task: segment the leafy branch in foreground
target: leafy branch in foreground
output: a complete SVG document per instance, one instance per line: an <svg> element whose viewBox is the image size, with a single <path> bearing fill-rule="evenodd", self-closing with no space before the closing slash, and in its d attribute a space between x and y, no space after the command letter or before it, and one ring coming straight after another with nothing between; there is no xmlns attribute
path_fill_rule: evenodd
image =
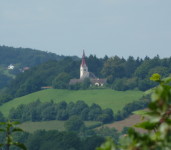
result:
<svg viewBox="0 0 171 150"><path fill-rule="evenodd" d="M0 142L0 147L5 146L7 147L7 150L9 150L9 148L12 144L13 145L17 146L23 149L24 150L26 150L26 147L21 143L17 142L13 142L12 136L11 134L15 132L23 132L23 130L19 128L11 128L15 126L13 125L19 124L20 124L20 123L16 121L14 122L10 122L9 119L6 123L4 122L0 122L0 126L1 125L5 126L5 129L0 129L0 132L6 132L6 140L5 144L1 144Z"/></svg>
<svg viewBox="0 0 171 150"><path fill-rule="evenodd" d="M146 121L139 123L135 124L134 127L144 129L148 132L144 134L139 134L139 133L133 130L133 128L130 128L127 134L127 136L120 139L120 145L115 145L112 139L108 138L105 143L101 145L102 146L96 149L99 150L115 150L118 148L121 150L167 150L171 149L171 118L170 120L171 114L171 86L167 84L171 81L170 77L162 79L160 75L156 73L155 75L154 73L150 79L161 84L154 89L153 90L152 97L152 101L150 102L148 107L150 111L139 110L132 113L140 115L142 116L142 122L146 117Z"/></svg>

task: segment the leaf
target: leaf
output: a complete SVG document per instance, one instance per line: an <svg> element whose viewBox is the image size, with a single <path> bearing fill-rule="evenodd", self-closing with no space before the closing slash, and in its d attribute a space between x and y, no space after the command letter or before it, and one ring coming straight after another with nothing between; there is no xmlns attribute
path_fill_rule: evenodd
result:
<svg viewBox="0 0 171 150"><path fill-rule="evenodd" d="M12 125L19 124L21 123L17 121L11 123Z"/></svg>
<svg viewBox="0 0 171 150"><path fill-rule="evenodd" d="M161 76L157 73L156 73L151 76L153 77L150 77L150 80L157 81L158 82L160 80Z"/></svg>
<svg viewBox="0 0 171 150"><path fill-rule="evenodd" d="M151 130L155 129L156 125L156 123L150 123L149 121L145 121L147 122L138 123L133 126L137 128L142 128L147 130Z"/></svg>
<svg viewBox="0 0 171 150"><path fill-rule="evenodd" d="M0 144L0 147L5 146L2 144Z"/></svg>
<svg viewBox="0 0 171 150"><path fill-rule="evenodd" d="M7 123L3 122L0 122L0 125L5 125Z"/></svg>
<svg viewBox="0 0 171 150"><path fill-rule="evenodd" d="M19 128L15 128L11 131L13 132L17 132L15 131L21 132L25 132L21 129Z"/></svg>
<svg viewBox="0 0 171 150"><path fill-rule="evenodd" d="M141 121L143 121L144 120L144 116L142 116Z"/></svg>
<svg viewBox="0 0 171 150"><path fill-rule="evenodd" d="M156 110L158 107L155 102L151 102L150 104L149 102L149 106L148 104L149 109L154 110Z"/></svg>
<svg viewBox="0 0 171 150"><path fill-rule="evenodd" d="M160 81L163 81L165 83L169 83L171 81L171 77L166 77L168 78L164 78Z"/></svg>
<svg viewBox="0 0 171 150"><path fill-rule="evenodd" d="M149 114L149 112L147 111L142 110L138 110L138 111L131 112L138 115L145 116Z"/></svg>
<svg viewBox="0 0 171 150"><path fill-rule="evenodd" d="M17 146L23 149L23 150L27 150L27 149L24 144L18 142L14 142L16 143L11 144Z"/></svg>
<svg viewBox="0 0 171 150"><path fill-rule="evenodd" d="M165 118L165 122L167 122L170 126L171 124L171 119L167 118L166 120Z"/></svg>
<svg viewBox="0 0 171 150"><path fill-rule="evenodd" d="M5 130L4 129L0 129L0 132L5 132Z"/></svg>

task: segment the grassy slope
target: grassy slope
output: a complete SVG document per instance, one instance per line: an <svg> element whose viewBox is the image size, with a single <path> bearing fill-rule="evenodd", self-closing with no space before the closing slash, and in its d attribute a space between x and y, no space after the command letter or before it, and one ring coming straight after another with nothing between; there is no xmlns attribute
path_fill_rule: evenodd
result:
<svg viewBox="0 0 171 150"><path fill-rule="evenodd" d="M12 107L16 108L19 104L27 104L33 101L35 101L39 98L42 102L50 101L52 99L57 103L61 101L71 102L75 102L78 100L84 100L89 106L93 103L99 104L102 108L103 109L108 108L112 108L115 113L123 108L124 104L127 103L131 102L135 100L138 100L144 93L140 91L117 91L109 89L89 90L81 90L77 91L65 90L47 89L49 90L44 90L33 93L13 100L0 106L0 109L6 118L8 116L9 112L9 111Z"/></svg>
<svg viewBox="0 0 171 150"><path fill-rule="evenodd" d="M33 133L34 131L43 129L48 130L52 130L65 131L64 124L65 121L61 121L53 120L54 121L50 121L36 122L25 122L19 125L16 125L16 127L18 127L24 130L25 131ZM101 122L91 121L84 121L86 127L100 123Z"/></svg>
<svg viewBox="0 0 171 150"><path fill-rule="evenodd" d="M0 72L4 73L3 74L13 78L14 80L15 76L15 75L9 73L9 70L4 67L5 66L0 65Z"/></svg>

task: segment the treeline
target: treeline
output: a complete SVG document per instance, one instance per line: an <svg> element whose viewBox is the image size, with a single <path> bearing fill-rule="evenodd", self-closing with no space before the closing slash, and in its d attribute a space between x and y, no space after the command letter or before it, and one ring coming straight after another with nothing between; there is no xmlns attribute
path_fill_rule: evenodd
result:
<svg viewBox="0 0 171 150"><path fill-rule="evenodd" d="M60 120L68 120L70 117L75 115L80 117L82 120L87 121L100 121L104 123L108 122L113 120L113 110L109 108L107 108L103 110L101 108L99 105L93 103L90 107L83 101L78 101L74 104L75 103L71 102L68 104L64 101L58 103L54 103L52 99L51 102L47 102L43 103L38 99L37 101L29 103L30 104L24 105L22 104L17 107L16 109L14 108L11 109L9 114L8 118L12 120L19 120L20 122L33 121L33 122L40 121Z"/></svg>
<svg viewBox="0 0 171 150"><path fill-rule="evenodd" d="M104 66L102 70L102 75L108 79L108 83L111 84L111 88L116 90L123 91L130 89L138 88L139 90L143 91L147 90L156 86L158 84L149 80L152 74L157 73L158 73L163 77L167 77L170 75L171 71L171 57L169 58L160 59L158 55L152 59L146 56L144 60L137 58L136 60L132 57L131 56L126 60L122 58L120 58L116 56L109 59L107 61L104 65Z"/></svg>
<svg viewBox="0 0 171 150"><path fill-rule="evenodd" d="M7 85L9 84L12 79L12 77L7 76L1 73L0 74L0 89L2 89Z"/></svg>
<svg viewBox="0 0 171 150"><path fill-rule="evenodd" d="M57 60L59 61L65 58L65 56L61 55L61 56L54 53L42 51L28 48L17 48L5 46L0 46L0 64L7 65L13 64L16 65L17 68L30 67L37 65L49 60ZM76 56L71 57L75 60L80 59Z"/></svg>
<svg viewBox="0 0 171 150"><path fill-rule="evenodd" d="M152 59L146 56L144 60L138 58L136 59L130 56L127 60L117 57L117 56L109 58L106 56L103 58L98 59L96 56L91 55L88 57L86 57L86 61L89 68L89 71L94 73L98 77L103 78L107 78L107 82L106 87L121 91L136 89L143 91L147 90L157 85L157 83L151 82L149 79L150 76L155 73L159 73L162 77L166 77L170 75L171 69L171 57L169 58L160 59L158 55ZM51 60L38 65L31 68L23 73L17 75L15 79L10 82L9 86L1 90L0 95L0 103L6 102L10 99L4 100L5 95L2 102L1 98L4 93L9 96L9 95L13 98L19 97L41 90L41 86L53 86L55 88L75 90L82 89L87 89L86 87L88 82L85 84L79 84L69 85L69 80L75 78L79 79L80 73L79 67L80 69L81 60L75 61L71 57L67 57L60 61ZM66 73L66 78L58 78L59 73Z"/></svg>
<svg viewBox="0 0 171 150"><path fill-rule="evenodd" d="M16 133L13 135L13 139L18 142L23 143L27 148L27 150L48 150L46 149L53 150L95 150L95 148L101 145L105 140L105 138L98 136L94 135L90 137L86 137L83 139L80 138L77 133L72 132L68 132L62 131L62 132L55 130L51 130L47 131L43 130L37 130L36 132L32 133L25 132L23 133ZM0 143L3 143L5 138L5 136L4 134L0 134ZM15 146L11 146L10 149L11 150L19 150L21 149ZM7 148L5 147L3 147L4 150Z"/></svg>

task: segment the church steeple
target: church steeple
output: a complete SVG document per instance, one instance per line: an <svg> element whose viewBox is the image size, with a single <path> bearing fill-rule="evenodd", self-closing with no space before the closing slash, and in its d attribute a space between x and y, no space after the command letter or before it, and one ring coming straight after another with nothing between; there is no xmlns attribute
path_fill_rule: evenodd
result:
<svg viewBox="0 0 171 150"><path fill-rule="evenodd" d="M87 66L86 64L85 57L85 53L83 48L83 51L82 61L81 65L82 67Z"/></svg>
<svg viewBox="0 0 171 150"><path fill-rule="evenodd" d="M80 78L83 76L84 72L88 72L88 69L85 58L85 53L83 48L83 50L82 63L81 62L80 71Z"/></svg>

